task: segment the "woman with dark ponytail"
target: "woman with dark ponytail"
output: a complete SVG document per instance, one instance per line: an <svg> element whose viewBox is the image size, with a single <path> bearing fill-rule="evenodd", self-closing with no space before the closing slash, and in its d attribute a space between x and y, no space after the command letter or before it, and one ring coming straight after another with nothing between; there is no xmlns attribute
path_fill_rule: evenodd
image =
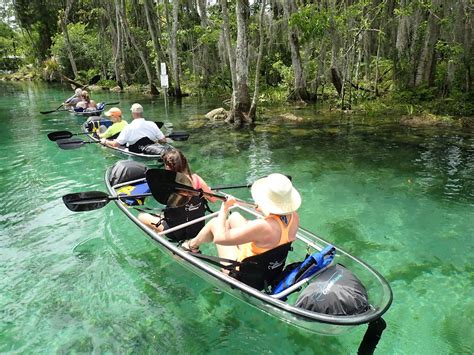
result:
<svg viewBox="0 0 474 355"><path fill-rule="evenodd" d="M207 206L207 202L204 198L197 196L193 196L187 204L183 206L175 208L166 207L162 217L158 217L145 213L139 214L138 219L142 222L159 232L169 229L173 227L200 217L204 216ZM183 174L189 179L189 184L196 189L201 189L205 192L212 192L205 181L198 175L192 173L187 160L181 151L173 149L163 154L163 161L165 169ZM176 242L181 241L195 237L204 226L206 222L202 221L191 225L187 227L171 233L167 234L167 237ZM215 199L209 198L209 201L215 202Z"/></svg>

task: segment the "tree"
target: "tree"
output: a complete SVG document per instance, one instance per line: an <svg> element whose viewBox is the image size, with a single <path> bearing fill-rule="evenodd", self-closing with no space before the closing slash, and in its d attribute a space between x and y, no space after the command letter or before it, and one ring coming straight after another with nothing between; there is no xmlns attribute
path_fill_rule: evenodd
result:
<svg viewBox="0 0 474 355"><path fill-rule="evenodd" d="M248 85L248 39L247 34L248 28L249 8L249 4L248 0L237 0L236 6L237 28L237 38L235 54L235 78L236 82L234 87L233 100L229 116L227 117L226 121L240 127L245 123L252 123L250 116L249 118L250 105L251 107Z"/></svg>
<svg viewBox="0 0 474 355"><path fill-rule="evenodd" d="M37 0L38 1L22 0L15 0L14 5L17 19L21 27L26 31L31 44L31 48L36 54L36 56L39 61L43 61L49 56L52 43L52 38L57 32L57 18L58 12L61 8L61 2L57 1Z"/></svg>
<svg viewBox="0 0 474 355"><path fill-rule="evenodd" d="M309 101L310 99L309 93L308 93L301 60L299 43L298 36L297 32L294 26L292 26L290 19L291 15L296 11L296 5L293 0L284 0L284 12L286 21L288 24L288 39L290 47L291 53L292 66L294 71L294 87L292 92L289 97L290 100L295 101Z"/></svg>
<svg viewBox="0 0 474 355"><path fill-rule="evenodd" d="M68 18L71 8L72 8L73 0L66 0L66 7L64 11L65 12L60 12L60 20L62 31L63 31L66 48L73 73L75 79L78 75L78 72L71 46L71 45L67 28L68 22Z"/></svg>

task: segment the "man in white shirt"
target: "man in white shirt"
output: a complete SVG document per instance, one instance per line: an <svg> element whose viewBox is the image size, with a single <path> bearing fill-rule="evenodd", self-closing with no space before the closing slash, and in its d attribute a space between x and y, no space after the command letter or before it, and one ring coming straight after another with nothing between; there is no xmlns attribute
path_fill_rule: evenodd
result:
<svg viewBox="0 0 474 355"><path fill-rule="evenodd" d="M139 103L134 103L131 108L133 121L122 130L117 138L113 140L101 139L102 144L112 147L128 146L129 150L139 152L141 148L136 145L144 146L158 142L159 143L166 143L166 138L164 135L155 123L151 121L147 121L142 117L143 113L143 108Z"/></svg>

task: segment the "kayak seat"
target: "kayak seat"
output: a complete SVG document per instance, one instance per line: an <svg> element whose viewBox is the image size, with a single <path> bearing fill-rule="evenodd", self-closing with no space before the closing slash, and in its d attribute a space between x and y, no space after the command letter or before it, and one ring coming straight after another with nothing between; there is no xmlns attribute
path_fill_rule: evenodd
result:
<svg viewBox="0 0 474 355"><path fill-rule="evenodd" d="M229 275L246 284L258 290L262 290L274 284L275 280L279 277L283 270L288 254L291 249L291 243L286 243L260 254L243 259L235 269L230 271Z"/></svg>
<svg viewBox="0 0 474 355"><path fill-rule="evenodd" d="M144 137L140 139L133 144L128 146L128 148L130 152L139 153L143 153L143 149L147 146L156 143L147 137Z"/></svg>

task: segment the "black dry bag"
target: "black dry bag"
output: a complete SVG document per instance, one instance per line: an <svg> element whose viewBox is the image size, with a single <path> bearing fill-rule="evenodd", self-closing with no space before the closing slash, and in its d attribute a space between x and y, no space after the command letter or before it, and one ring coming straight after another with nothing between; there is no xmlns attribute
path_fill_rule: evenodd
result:
<svg viewBox="0 0 474 355"><path fill-rule="evenodd" d="M315 312L333 315L353 315L363 313L369 309L369 303L366 289L358 278L350 271L340 264L337 264L330 267L317 276L315 280L302 291L297 300L296 307L306 309Z"/></svg>
<svg viewBox="0 0 474 355"><path fill-rule="evenodd" d="M145 177L145 173L147 169L145 165L138 162L133 161L129 160L121 160L116 163L111 170L109 177L109 181L112 186L124 182L136 180L140 179Z"/></svg>

